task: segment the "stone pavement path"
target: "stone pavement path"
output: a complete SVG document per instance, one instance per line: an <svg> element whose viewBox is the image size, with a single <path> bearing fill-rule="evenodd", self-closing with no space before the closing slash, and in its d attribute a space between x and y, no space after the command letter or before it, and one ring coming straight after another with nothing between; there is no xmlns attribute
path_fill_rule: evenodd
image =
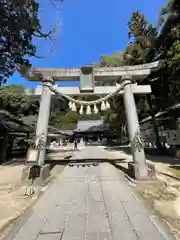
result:
<svg viewBox="0 0 180 240"><path fill-rule="evenodd" d="M78 151L74 153L71 159L72 160L83 160L81 159L89 160L87 159L92 160L102 160L107 159L107 155L105 150L99 147L90 146L86 146L83 150L78 152Z"/></svg>
<svg viewBox="0 0 180 240"><path fill-rule="evenodd" d="M12 238L8 238L8 240L95 240L160 240L167 239L158 229L151 220L145 208L133 192L123 174L113 166L108 163L101 163L96 167L66 167L64 171L40 199L33 208L33 213L27 221ZM97 147L88 147L80 154L82 155L100 153Z"/></svg>

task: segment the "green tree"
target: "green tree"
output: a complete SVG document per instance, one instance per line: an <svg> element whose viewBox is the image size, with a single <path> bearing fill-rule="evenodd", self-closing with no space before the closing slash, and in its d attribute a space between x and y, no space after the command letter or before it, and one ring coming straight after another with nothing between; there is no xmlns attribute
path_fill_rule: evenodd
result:
<svg viewBox="0 0 180 240"><path fill-rule="evenodd" d="M122 135L124 126L125 126L125 114L123 101L122 96L117 96L115 97L109 101L110 105L110 107L104 114L104 123L108 128L110 132L112 135L117 136L118 141L120 142L121 140Z"/></svg>
<svg viewBox="0 0 180 240"><path fill-rule="evenodd" d="M24 116L37 114L39 107L39 101L38 101L32 97L25 95L25 89L23 86L19 85L9 85L1 87L0 88L0 109L6 110L7 111L11 114L16 116L20 118Z"/></svg>
<svg viewBox="0 0 180 240"><path fill-rule="evenodd" d="M168 99L169 106L170 105L175 102L179 102L180 98L180 90L179 92L180 86L180 2L177 0L169 0L166 6L162 10L160 16L160 21L159 19L160 24L159 26L161 29L160 33L157 39L156 44L154 51L155 51L154 55L155 55L157 59L163 59L165 62L164 68L162 70L159 75L159 81L163 90L161 94L164 96L164 99Z"/></svg>
<svg viewBox="0 0 180 240"><path fill-rule="evenodd" d="M150 84L152 88L152 92L151 96L143 97L145 96L137 96L136 100L139 118L141 119L149 115L152 116L154 128L158 143L158 133L154 117L157 112L180 100L180 83L179 79L180 73L180 0L169 0L168 4L162 9L157 27L155 28L145 19L144 15L137 11L133 13L128 23L129 31L129 39L130 41L127 45L125 50L120 53L116 53L109 56L102 56L100 66L118 66L140 64L151 62L157 60L164 60L164 66L156 72L151 74L144 82L144 84ZM116 117L114 121L116 122Z"/></svg>
<svg viewBox="0 0 180 240"><path fill-rule="evenodd" d="M82 115L77 112L71 111L68 107L65 112L60 111L58 112L54 115L52 111L52 114L50 122L52 125L60 129L69 130L74 130L76 128L77 124L78 121L83 120L99 120L101 117L100 113L98 114L93 114L93 113L89 115Z"/></svg>
<svg viewBox="0 0 180 240"><path fill-rule="evenodd" d="M36 52L36 47L32 41L33 37L44 38L51 38L52 33L54 29L46 33L42 32L40 21L38 17L39 5L36 0L22 0L18 1L10 0L2 0L0 6L0 21L1 25L0 32L0 40L1 44L0 51L0 84L1 84L7 81L8 77L12 75L14 71L19 69L21 65L29 66L29 57L37 57Z"/></svg>
<svg viewBox="0 0 180 240"><path fill-rule="evenodd" d="M152 26L139 11L135 11L137 12L133 12L129 22L128 21L129 32L128 34L130 42L127 45L124 51L115 53L109 56L101 55L101 61L100 66L108 66L106 67L114 66L114 67L118 66L131 65L142 64L148 62L148 55L150 51L154 44L157 34L156 29L152 27ZM125 125L125 119L124 106L122 98L120 96L113 99L113 102L111 104L111 109L105 113L105 121L109 126L109 128L121 138L121 133ZM138 108L138 112L140 117L141 118L148 115L149 108L147 102L141 97L137 97L136 100Z"/></svg>
<svg viewBox="0 0 180 240"><path fill-rule="evenodd" d="M130 42L127 45L125 49L121 52L116 52L112 54L109 56L101 55L101 59L100 66L104 66L109 67L113 66L115 67L120 66L131 65L142 64L148 62L148 55L150 52L153 46L156 39L157 33L156 28L153 27L145 18L145 16L138 11L134 12L133 12L129 22L128 23L129 30L128 34Z"/></svg>
<svg viewBox="0 0 180 240"><path fill-rule="evenodd" d="M142 14L139 11L133 12L129 22L128 23L129 31L128 35L131 42L127 45L126 50L127 53L132 56L131 63L132 64L130 65L147 63L149 58L149 54L154 45L157 35L157 31L145 18L144 14Z"/></svg>
<svg viewBox="0 0 180 240"><path fill-rule="evenodd" d="M150 116L152 116L152 120L154 131L156 135L156 141L158 146L161 145L159 140L158 131L154 117L157 112L164 109L180 100L180 85L179 81L180 71L180 35L180 2L177 0L169 0L167 4L161 11L159 19L159 24L157 27L157 31L159 33L155 40L152 48L148 57L149 61L156 60L163 60L164 66L155 73L154 73L149 77L157 80L153 81L150 81L151 86L153 95L148 96L148 102L150 107L149 112ZM147 79L146 83L147 82L151 79Z"/></svg>

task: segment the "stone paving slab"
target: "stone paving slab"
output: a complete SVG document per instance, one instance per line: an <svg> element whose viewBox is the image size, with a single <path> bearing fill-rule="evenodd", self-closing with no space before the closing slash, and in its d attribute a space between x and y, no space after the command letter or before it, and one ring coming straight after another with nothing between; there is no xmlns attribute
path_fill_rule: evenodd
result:
<svg viewBox="0 0 180 240"><path fill-rule="evenodd" d="M163 240L171 238L164 238L164 236L156 227L151 220L147 210L133 192L123 174L113 166L108 163L101 163L97 167L83 167L79 168L67 166L58 178L44 194L33 208L33 212L30 217L13 237L6 240L97 240ZM80 156L84 156L93 152L93 156L100 153L96 147L88 147L82 151L86 151Z"/></svg>
<svg viewBox="0 0 180 240"><path fill-rule="evenodd" d="M60 240L64 239L62 240L85 240L85 232L83 231L76 232L78 231L74 232L72 231L70 232L69 230L65 230L63 234L62 239L60 239Z"/></svg>
<svg viewBox="0 0 180 240"><path fill-rule="evenodd" d="M112 237L110 233L86 233L85 235L85 239L88 240L112 240Z"/></svg>
<svg viewBox="0 0 180 240"><path fill-rule="evenodd" d="M112 233L113 240L120 239L127 240L136 240L138 239L136 233L133 228L130 221L129 220L128 216L127 216L125 211L122 206L119 208L119 212L108 212L108 216ZM121 207L121 212L120 210Z"/></svg>
<svg viewBox="0 0 180 240"><path fill-rule="evenodd" d="M102 149L98 147L87 147L81 151L78 152L78 151L74 153L71 159L72 160L77 160L88 159L95 160L100 159L98 160L103 159L107 159L107 157L106 152ZM94 150L95 148L95 152Z"/></svg>
<svg viewBox="0 0 180 240"><path fill-rule="evenodd" d="M36 239L39 240L60 240L62 237L62 233L51 233L47 234L39 234L38 238Z"/></svg>

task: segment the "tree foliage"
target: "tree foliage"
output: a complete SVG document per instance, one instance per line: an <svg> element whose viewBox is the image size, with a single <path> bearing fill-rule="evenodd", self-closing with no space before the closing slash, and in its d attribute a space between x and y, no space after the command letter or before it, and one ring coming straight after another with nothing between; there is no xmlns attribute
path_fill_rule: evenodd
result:
<svg viewBox="0 0 180 240"><path fill-rule="evenodd" d="M39 3L35 0L22 0L18 1L12 0L2 0L0 6L0 20L1 24L0 33L0 84L6 82L9 76L13 74L15 70L19 69L21 65L29 66L29 57L38 57L36 53L36 47L32 41L33 37L44 38L51 38L51 34L53 33L54 29L46 33L42 32L40 21L38 17L39 9Z"/></svg>
<svg viewBox="0 0 180 240"><path fill-rule="evenodd" d="M126 47L122 52L116 52L109 56L101 55L101 61L100 66L115 66L113 67L119 66L132 65L141 64L147 62L148 53L149 53L154 43L156 35L157 35L156 29L145 19L145 16L138 11L134 12L133 12L129 22L128 21L129 33L128 31L129 42Z"/></svg>
<svg viewBox="0 0 180 240"><path fill-rule="evenodd" d="M163 68L158 71L145 80L143 83L150 84L152 88L152 95L147 97L143 96L136 96L136 100L139 118L141 119L150 115L153 116L159 111L180 100L180 27L180 0L169 0L167 5L162 10L159 17L159 22L155 28L151 25L139 11L133 12L129 22L128 23L129 30L128 34L129 38L129 42L126 47L122 52L117 52L109 56L102 55L100 66L118 66L142 64L158 60L163 60L165 64ZM117 130L119 126L119 120L123 122L124 120L120 118L122 110L120 101L115 104L117 105L116 109L107 112L105 118L111 126ZM116 117L112 119L111 115Z"/></svg>
<svg viewBox="0 0 180 240"><path fill-rule="evenodd" d="M117 136L117 137L120 142L121 138L121 134L123 130L123 128L125 124L125 114L123 101L122 96L117 96L115 97L109 101L110 105L110 107L105 113L104 118L104 122L108 128L111 133L115 136Z"/></svg>
<svg viewBox="0 0 180 240"><path fill-rule="evenodd" d="M138 11L134 12L133 12L130 20L128 23L129 31L128 35L130 40L130 42L127 46L126 51L132 56L132 60L131 64L140 64L147 63L148 61L149 53L152 48L155 41L157 35L157 31L156 30L145 18L145 16Z"/></svg>
<svg viewBox="0 0 180 240"><path fill-rule="evenodd" d="M176 0L169 0L167 5L162 9L160 16L160 26L162 29L157 39L155 49L155 54L158 59L164 59L165 63L164 69L160 72L159 77L162 86L163 82L164 94L164 98L169 99L170 104L171 104L180 100L180 43L180 1Z"/></svg>
<svg viewBox="0 0 180 240"><path fill-rule="evenodd" d="M28 122L32 122L32 116L33 118L33 123L36 122L37 115L39 110L39 101L36 97L25 95L25 87L21 85L8 85L6 86L0 87L0 109L7 111L11 114L23 120L24 118ZM61 98L52 99L50 118L49 123L53 126L62 129L72 130L76 128L77 122L80 120L99 120L101 117L101 113L97 114L81 115L77 112L70 111L67 99Z"/></svg>
<svg viewBox="0 0 180 240"><path fill-rule="evenodd" d="M72 130L76 129L77 123L77 122L81 120L81 121L86 120L98 120L100 119L100 115L98 114L85 115L81 115L77 112L71 111L69 111L64 114L63 114L60 112L55 115L52 114L53 116L50 121L53 126L59 129L68 130Z"/></svg>
<svg viewBox="0 0 180 240"><path fill-rule="evenodd" d="M10 85L6 86L0 87L0 109L2 109L7 111L11 114L16 116L20 118L24 116L37 114L39 106L39 101L29 96L25 95L25 89L23 86L19 85Z"/></svg>
<svg viewBox="0 0 180 240"><path fill-rule="evenodd" d="M50 119L50 123L54 126L60 129L68 130L72 130L76 129L77 123L78 121L83 120L98 120L101 118L101 114L95 114L93 113L89 115L84 114L82 115L77 112L80 110L77 107L78 111L76 112L70 110L68 105L63 105L66 107L59 109L54 109L51 113ZM62 104L62 99L61 102Z"/></svg>
<svg viewBox="0 0 180 240"><path fill-rule="evenodd" d="M126 47L124 51L115 53L109 56L101 56L101 62L100 66L116 66L133 65L146 63L148 60L148 55L154 43L157 34L156 29L151 26L145 18L145 16L138 11L133 12L129 22L128 23L129 30L128 34L129 38L129 42ZM119 133L119 137L120 136L125 124L125 119L124 106L123 102L122 97L117 97L119 98L114 98L111 104L111 109L105 113L105 121L113 132ZM146 116L147 114L144 108L144 103L139 97L136 98L139 108L143 111L139 111L140 116Z"/></svg>

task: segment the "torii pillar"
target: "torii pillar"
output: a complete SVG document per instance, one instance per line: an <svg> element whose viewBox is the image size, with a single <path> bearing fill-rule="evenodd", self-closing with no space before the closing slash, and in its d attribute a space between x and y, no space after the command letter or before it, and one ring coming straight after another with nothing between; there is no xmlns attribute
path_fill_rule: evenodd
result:
<svg viewBox="0 0 180 240"><path fill-rule="evenodd" d="M148 168L146 163L146 159L143 146L139 148L135 148L135 147L132 143L136 136L137 132L139 128L139 123L137 111L133 92L132 91L132 84L131 86L132 80L132 76L122 76L122 82L124 86L124 102L126 117L127 121L129 138L131 142L131 146L133 159L133 163L134 169L135 179L142 180L148 179Z"/></svg>
<svg viewBox="0 0 180 240"><path fill-rule="evenodd" d="M48 132L48 126L50 113L51 105L51 91L49 87L50 85L51 87L54 83L53 79L51 77L47 77L43 79L43 84L41 97L40 102L40 106L38 116L36 131L36 135L38 138L38 136L42 137L42 139L44 144L43 149L40 150L39 158L38 161L38 165L43 167L44 163L46 149L46 145Z"/></svg>

